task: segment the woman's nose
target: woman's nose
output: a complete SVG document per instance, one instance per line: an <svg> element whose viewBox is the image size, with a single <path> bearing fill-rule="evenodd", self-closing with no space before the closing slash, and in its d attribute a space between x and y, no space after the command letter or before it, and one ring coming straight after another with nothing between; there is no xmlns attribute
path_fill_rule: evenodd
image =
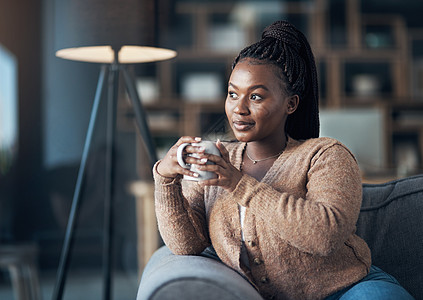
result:
<svg viewBox="0 0 423 300"><path fill-rule="evenodd" d="M235 107L234 109L234 113L242 115L245 115L249 113L248 105L247 104L245 100L245 98L240 98L237 102Z"/></svg>

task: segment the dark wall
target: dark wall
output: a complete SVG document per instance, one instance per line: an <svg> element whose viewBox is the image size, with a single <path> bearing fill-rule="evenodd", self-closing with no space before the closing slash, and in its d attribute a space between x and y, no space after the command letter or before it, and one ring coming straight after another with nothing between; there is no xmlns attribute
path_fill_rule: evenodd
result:
<svg viewBox="0 0 423 300"><path fill-rule="evenodd" d="M65 6L66 1L50 0L43 0L42 30L43 34L43 106L44 122L43 129L44 139L43 160L46 168L51 168L65 164L70 164L80 161L84 140L86 133L100 68L99 64L85 63L61 59L55 56L55 38L63 33L58 30L61 12Z"/></svg>
<svg viewBox="0 0 423 300"><path fill-rule="evenodd" d="M39 191L36 183L42 170L42 147L41 78L41 0L0 0L0 43L16 56L18 62L19 132L18 151L17 160L13 170L14 179L10 181L14 187L11 201L12 225L15 239L25 238L26 229L29 225L23 212L29 211L34 203L30 200L37 200Z"/></svg>

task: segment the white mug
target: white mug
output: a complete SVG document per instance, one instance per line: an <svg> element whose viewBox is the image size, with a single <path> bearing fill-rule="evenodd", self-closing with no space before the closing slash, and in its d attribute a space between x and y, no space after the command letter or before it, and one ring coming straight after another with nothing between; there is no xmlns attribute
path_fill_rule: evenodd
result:
<svg viewBox="0 0 423 300"><path fill-rule="evenodd" d="M195 177L184 175L184 179L189 180L197 181L210 179L217 178L217 176L214 172L204 171L198 170L198 169L196 164L188 164L184 162L183 155L184 148L190 145L204 147L205 149L205 153L213 154L214 155L221 156L220 152L217 147L215 143L211 141L202 141L198 143L185 143L180 145L177 150L177 158L179 165L184 168L189 169L193 172L197 173L200 177ZM199 158L198 154L194 153L189 155L194 157ZM209 161L205 164L214 164L214 162Z"/></svg>

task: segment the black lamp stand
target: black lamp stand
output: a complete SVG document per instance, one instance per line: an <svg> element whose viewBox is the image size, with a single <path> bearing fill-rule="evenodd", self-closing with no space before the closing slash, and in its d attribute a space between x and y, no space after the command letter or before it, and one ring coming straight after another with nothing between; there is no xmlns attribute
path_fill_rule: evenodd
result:
<svg viewBox="0 0 423 300"><path fill-rule="evenodd" d="M114 145L116 130L116 123L119 80L119 75L122 74L127 92L133 106L136 124L149 157L152 166L157 159L154 144L146 120L146 116L141 103L140 98L136 89L133 78L129 74L125 64L120 64L118 58L118 51L114 50L114 63L108 64L102 66L99 77L92 110L78 174L66 231L57 274L56 283L53 293L53 299L56 300L62 299L63 295L67 272L69 265L69 253L72 246L74 235L75 223L79 210L80 194L86 167L87 160L90 148L98 111L105 85L105 81L107 76L107 119L106 164L106 176L105 189L104 212L103 245L103 299L107 300L111 298L112 243L113 231L113 193Z"/></svg>

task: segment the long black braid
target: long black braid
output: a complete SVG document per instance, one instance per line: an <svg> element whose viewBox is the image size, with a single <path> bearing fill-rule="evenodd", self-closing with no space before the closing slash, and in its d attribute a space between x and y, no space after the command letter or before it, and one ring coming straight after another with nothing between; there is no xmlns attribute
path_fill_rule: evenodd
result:
<svg viewBox="0 0 423 300"><path fill-rule="evenodd" d="M296 139L307 139L319 136L319 115L318 104L319 100L317 74L314 57L309 44L304 34L287 21L278 21L265 28L262 34L262 39L258 42L247 47L242 50L235 60L232 67L234 68L238 62L246 58L252 58L276 65L281 69L283 75L287 92L290 95L298 95L300 99L298 109L288 117L285 130L292 137Z"/></svg>

